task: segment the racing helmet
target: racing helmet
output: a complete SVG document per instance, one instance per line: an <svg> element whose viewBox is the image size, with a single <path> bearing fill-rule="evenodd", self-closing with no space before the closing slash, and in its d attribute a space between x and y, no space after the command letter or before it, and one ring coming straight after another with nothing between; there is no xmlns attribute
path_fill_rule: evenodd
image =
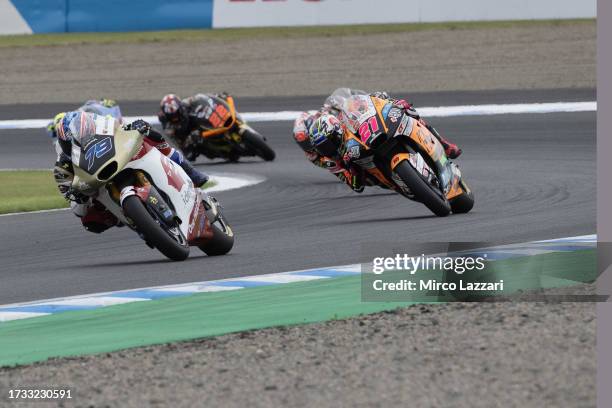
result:
<svg viewBox="0 0 612 408"><path fill-rule="evenodd" d="M62 112L55 115L55 116L51 122L47 125L47 131L48 135L52 138L57 138L57 134L56 129L59 122L63 119L66 114L66 112Z"/></svg>
<svg viewBox="0 0 612 408"><path fill-rule="evenodd" d="M57 130L58 139L66 141L70 141L79 147L86 146L89 141L94 138L96 131L95 119L97 115L87 112L75 111L77 112L67 112L57 125Z"/></svg>
<svg viewBox="0 0 612 408"><path fill-rule="evenodd" d="M159 116L162 117L170 123L174 127L185 127L188 123L188 116L185 108L181 100L177 95L173 94L168 94L161 99L160 106L161 111Z"/></svg>
<svg viewBox="0 0 612 408"><path fill-rule="evenodd" d="M315 149L310 141L309 135L310 129L314 121L315 115L308 112L303 112L298 118L295 123L294 130L294 138L297 144L306 152L311 152Z"/></svg>
<svg viewBox="0 0 612 408"><path fill-rule="evenodd" d="M309 137L311 143L319 154L329 157L335 157L339 155L338 151L342 143L344 134L344 129L340 121L335 116L325 113L316 119L310 128Z"/></svg>

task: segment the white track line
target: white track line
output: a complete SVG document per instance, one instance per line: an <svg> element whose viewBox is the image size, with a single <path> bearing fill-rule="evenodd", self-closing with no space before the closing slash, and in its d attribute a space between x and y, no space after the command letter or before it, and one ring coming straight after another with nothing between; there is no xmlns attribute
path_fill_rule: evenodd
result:
<svg viewBox="0 0 612 408"><path fill-rule="evenodd" d="M419 113L426 117L475 116L511 114L534 114L580 112L593 112L597 110L597 103L593 101L586 102L569 102L514 104L497 104L431 107L418 108ZM281 111L279 112L250 112L241 114L245 120L251 122L293 121L302 113L298 111ZM26 119L22 120L0 120L0 129L34 129L46 127L51 119ZM159 122L156 116L139 116L137 117L125 117L127 123L140 118L158 126Z"/></svg>

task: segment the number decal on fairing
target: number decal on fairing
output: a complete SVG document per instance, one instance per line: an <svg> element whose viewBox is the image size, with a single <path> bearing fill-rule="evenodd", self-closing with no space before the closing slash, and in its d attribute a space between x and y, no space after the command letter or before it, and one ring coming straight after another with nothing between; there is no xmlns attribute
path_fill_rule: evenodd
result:
<svg viewBox="0 0 612 408"><path fill-rule="evenodd" d="M111 150L113 146L112 144L112 140L109 136L99 141L93 145L87 150L85 154L85 158L87 161L87 170L90 171L94 163L95 158L101 158Z"/></svg>
<svg viewBox="0 0 612 408"><path fill-rule="evenodd" d="M217 128L222 126L224 122L228 119L229 115L229 111L222 104L218 104L213 112L209 118L209 120L213 127Z"/></svg>
<svg viewBox="0 0 612 408"><path fill-rule="evenodd" d="M363 142L366 143L370 139L372 135L376 135L380 130L376 116L373 116L363 123L362 123L359 129L359 134L361 137Z"/></svg>

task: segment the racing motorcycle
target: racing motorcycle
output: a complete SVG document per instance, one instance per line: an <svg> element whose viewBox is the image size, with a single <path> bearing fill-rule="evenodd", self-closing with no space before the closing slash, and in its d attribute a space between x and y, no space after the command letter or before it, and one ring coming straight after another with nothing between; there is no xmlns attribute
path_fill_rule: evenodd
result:
<svg viewBox="0 0 612 408"><path fill-rule="evenodd" d="M201 124L199 129L191 133L184 141L179 143L187 159L193 161L201 154L211 159L220 158L236 163L241 157L252 156L258 156L266 161L274 161L275 153L267 143L265 138L247 124L236 110L233 98L228 95L207 95L206 101L207 105L203 106L201 110L206 118L206 124Z"/></svg>
<svg viewBox="0 0 612 408"><path fill-rule="evenodd" d="M333 95L341 102L340 120L347 126L347 137L351 138L362 146L360 157L352 161L366 171L366 178L375 178L383 185L412 200L422 203L437 216L446 216L450 213L468 213L474 206L474 196L464 179L458 166L446 157L444 148L440 142L428 129L423 121L408 114L405 110L391 105L387 100L364 94Z"/></svg>
<svg viewBox="0 0 612 408"><path fill-rule="evenodd" d="M115 118L96 116L96 135L82 141L80 147L73 143L72 154L75 176L71 186L93 198L117 217L120 222L138 233L149 247L156 248L168 258L177 261L184 260L189 256L190 246L196 246L209 256L224 255L230 251L234 242L234 233L222 213L220 204L202 190L195 187L182 168L146 142L140 132L121 127Z"/></svg>

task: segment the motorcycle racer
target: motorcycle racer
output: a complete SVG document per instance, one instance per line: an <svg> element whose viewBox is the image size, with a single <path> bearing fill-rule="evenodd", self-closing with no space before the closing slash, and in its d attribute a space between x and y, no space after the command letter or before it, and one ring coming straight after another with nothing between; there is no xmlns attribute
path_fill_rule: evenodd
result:
<svg viewBox="0 0 612 408"><path fill-rule="evenodd" d="M344 176L341 180L348 184L353 191L360 193L364 191L365 183L365 176L362 169L351 162L352 157L349 153L354 147L350 140L345 140L345 127L335 116L330 113L322 113L314 122L310 127L309 136L309 141L317 153L322 157L330 158L334 163L337 168L335 172L340 173ZM355 155L356 159L360 155Z"/></svg>
<svg viewBox="0 0 612 408"><path fill-rule="evenodd" d="M191 143L186 143L192 132L203 127L217 127L214 123L216 113L214 112L212 107L217 106L213 98L217 97L225 100L229 96L225 93L219 94L207 94L199 93L190 97L181 100L176 94L169 94L163 97L160 103L160 109L158 117L163 128L167 136L171 137L178 142L180 148L184 151L187 158L192 161L196 158L197 154L194 150L190 148Z"/></svg>
<svg viewBox="0 0 612 408"><path fill-rule="evenodd" d="M117 218L102 206L71 186L74 175L72 160L72 144L79 146L87 143L87 140L96 135L96 127L95 120L99 115L89 112L75 111L65 113L61 119L57 122L55 130L57 134L58 154L53 173L60 193L70 201L70 206L74 213L80 218L86 230L96 233L100 233L113 226L118 224ZM208 176L195 169L179 152L169 146L160 133L151 128L150 124L142 120L138 120L125 126L125 130L136 130L144 136L144 142L156 148L163 154L182 167L198 188L208 182Z"/></svg>
<svg viewBox="0 0 612 408"><path fill-rule="evenodd" d="M352 181L352 176L350 172L342 166L337 156L326 156L319 153L310 141L310 129L314 122L323 115L326 114L332 115L324 108L314 113L308 112L303 112L296 120L294 124L293 135L295 141L305 153L308 160L316 166L326 169L329 171L354 190L358 192L363 191L363 187L358 185L354 185Z"/></svg>

